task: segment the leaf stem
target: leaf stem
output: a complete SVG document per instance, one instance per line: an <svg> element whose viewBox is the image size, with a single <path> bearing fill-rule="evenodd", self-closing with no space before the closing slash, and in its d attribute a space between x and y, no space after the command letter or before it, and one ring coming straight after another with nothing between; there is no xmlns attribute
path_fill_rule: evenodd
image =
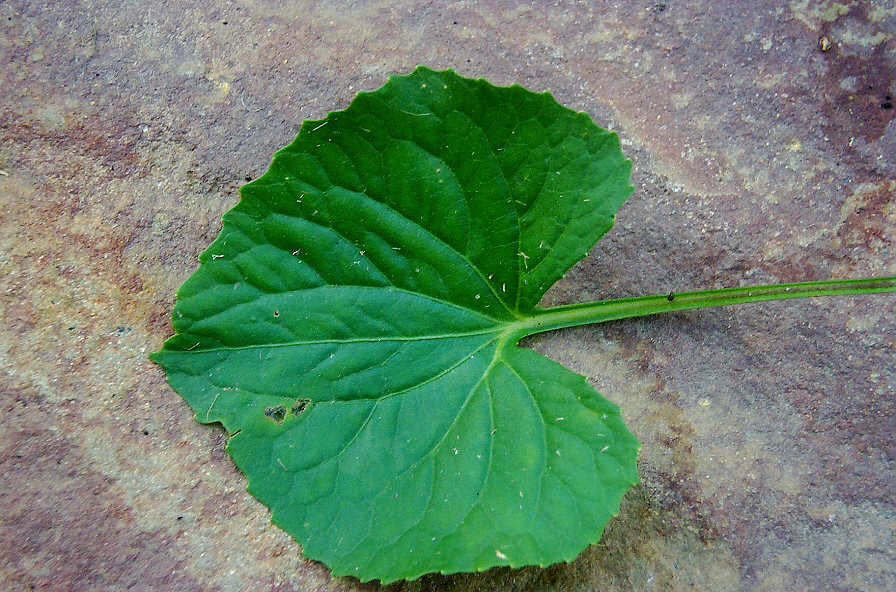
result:
<svg viewBox="0 0 896 592"><path fill-rule="evenodd" d="M530 317L520 322L515 328L522 336L562 328L676 311L764 301L825 296L870 294L896 291L896 276L888 277L793 283L699 291L616 299L562 306L538 310Z"/></svg>

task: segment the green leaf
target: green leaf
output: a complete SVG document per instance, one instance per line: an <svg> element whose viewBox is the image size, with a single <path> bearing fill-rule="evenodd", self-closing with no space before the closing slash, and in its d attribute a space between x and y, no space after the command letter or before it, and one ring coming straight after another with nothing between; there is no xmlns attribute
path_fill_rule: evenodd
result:
<svg viewBox="0 0 896 592"><path fill-rule="evenodd" d="M301 542L306 556L324 562L336 574L388 582L434 572L476 571L499 565L543 565L570 560L598 538L628 488L636 482L637 442L622 423L617 407L594 391L582 377L515 343L534 330L540 297L612 226L614 215L629 193L630 162L622 155L616 135L596 126L587 115L562 108L551 96L419 68L410 75L393 77L379 91L360 93L346 110L304 124L295 141L277 153L267 174L242 188L242 201L225 215L220 237L200 256L201 265L179 290L172 320L176 333L153 357L202 423L221 422L232 435L227 448L249 482L249 491L272 510L273 521Z"/></svg>

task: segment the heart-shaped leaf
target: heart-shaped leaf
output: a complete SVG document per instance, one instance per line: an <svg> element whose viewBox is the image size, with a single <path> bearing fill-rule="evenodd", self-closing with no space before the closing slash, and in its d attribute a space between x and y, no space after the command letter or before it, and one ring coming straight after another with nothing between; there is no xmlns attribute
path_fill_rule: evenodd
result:
<svg viewBox="0 0 896 592"><path fill-rule="evenodd" d="M475 571L498 565L543 565L572 559L587 545L597 541L625 491L636 481L637 442L622 424L617 407L596 393L582 377L515 343L532 331L540 297L612 226L615 213L629 194L630 164L621 153L616 135L596 126L587 115L567 110L550 96L420 68L410 75L394 77L378 91L359 94L346 110L304 124L296 141L277 153L267 174L242 188L242 201L225 215L221 236L200 256L201 266L178 291L173 323L176 333L153 358L166 369L168 381L187 401L201 423L221 422L232 435L227 448L249 482L249 491L272 510L273 521L301 542L306 556L325 562L335 573L388 582L432 572Z"/></svg>

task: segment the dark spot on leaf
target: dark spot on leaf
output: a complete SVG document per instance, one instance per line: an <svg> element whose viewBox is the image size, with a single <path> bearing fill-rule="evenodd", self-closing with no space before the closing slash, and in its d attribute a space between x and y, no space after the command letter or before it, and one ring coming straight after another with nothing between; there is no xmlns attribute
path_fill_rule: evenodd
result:
<svg viewBox="0 0 896 592"><path fill-rule="evenodd" d="M291 413L297 416L302 414L306 410L308 406L311 402L311 399L307 398L298 398L295 402L291 408Z"/></svg>
<svg viewBox="0 0 896 592"><path fill-rule="evenodd" d="M283 405L267 406L264 411L264 415L278 423L282 423L284 421L286 414L286 410Z"/></svg>

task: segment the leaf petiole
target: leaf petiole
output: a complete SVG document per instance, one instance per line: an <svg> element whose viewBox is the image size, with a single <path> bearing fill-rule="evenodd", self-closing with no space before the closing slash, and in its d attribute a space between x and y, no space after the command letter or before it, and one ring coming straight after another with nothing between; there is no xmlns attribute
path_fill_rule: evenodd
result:
<svg viewBox="0 0 896 592"><path fill-rule="evenodd" d="M562 328L669 312L755 302L824 296L870 294L896 291L896 276L886 277L792 283L676 293L616 299L554 307L537 310L530 318L520 321L514 329L522 336Z"/></svg>

